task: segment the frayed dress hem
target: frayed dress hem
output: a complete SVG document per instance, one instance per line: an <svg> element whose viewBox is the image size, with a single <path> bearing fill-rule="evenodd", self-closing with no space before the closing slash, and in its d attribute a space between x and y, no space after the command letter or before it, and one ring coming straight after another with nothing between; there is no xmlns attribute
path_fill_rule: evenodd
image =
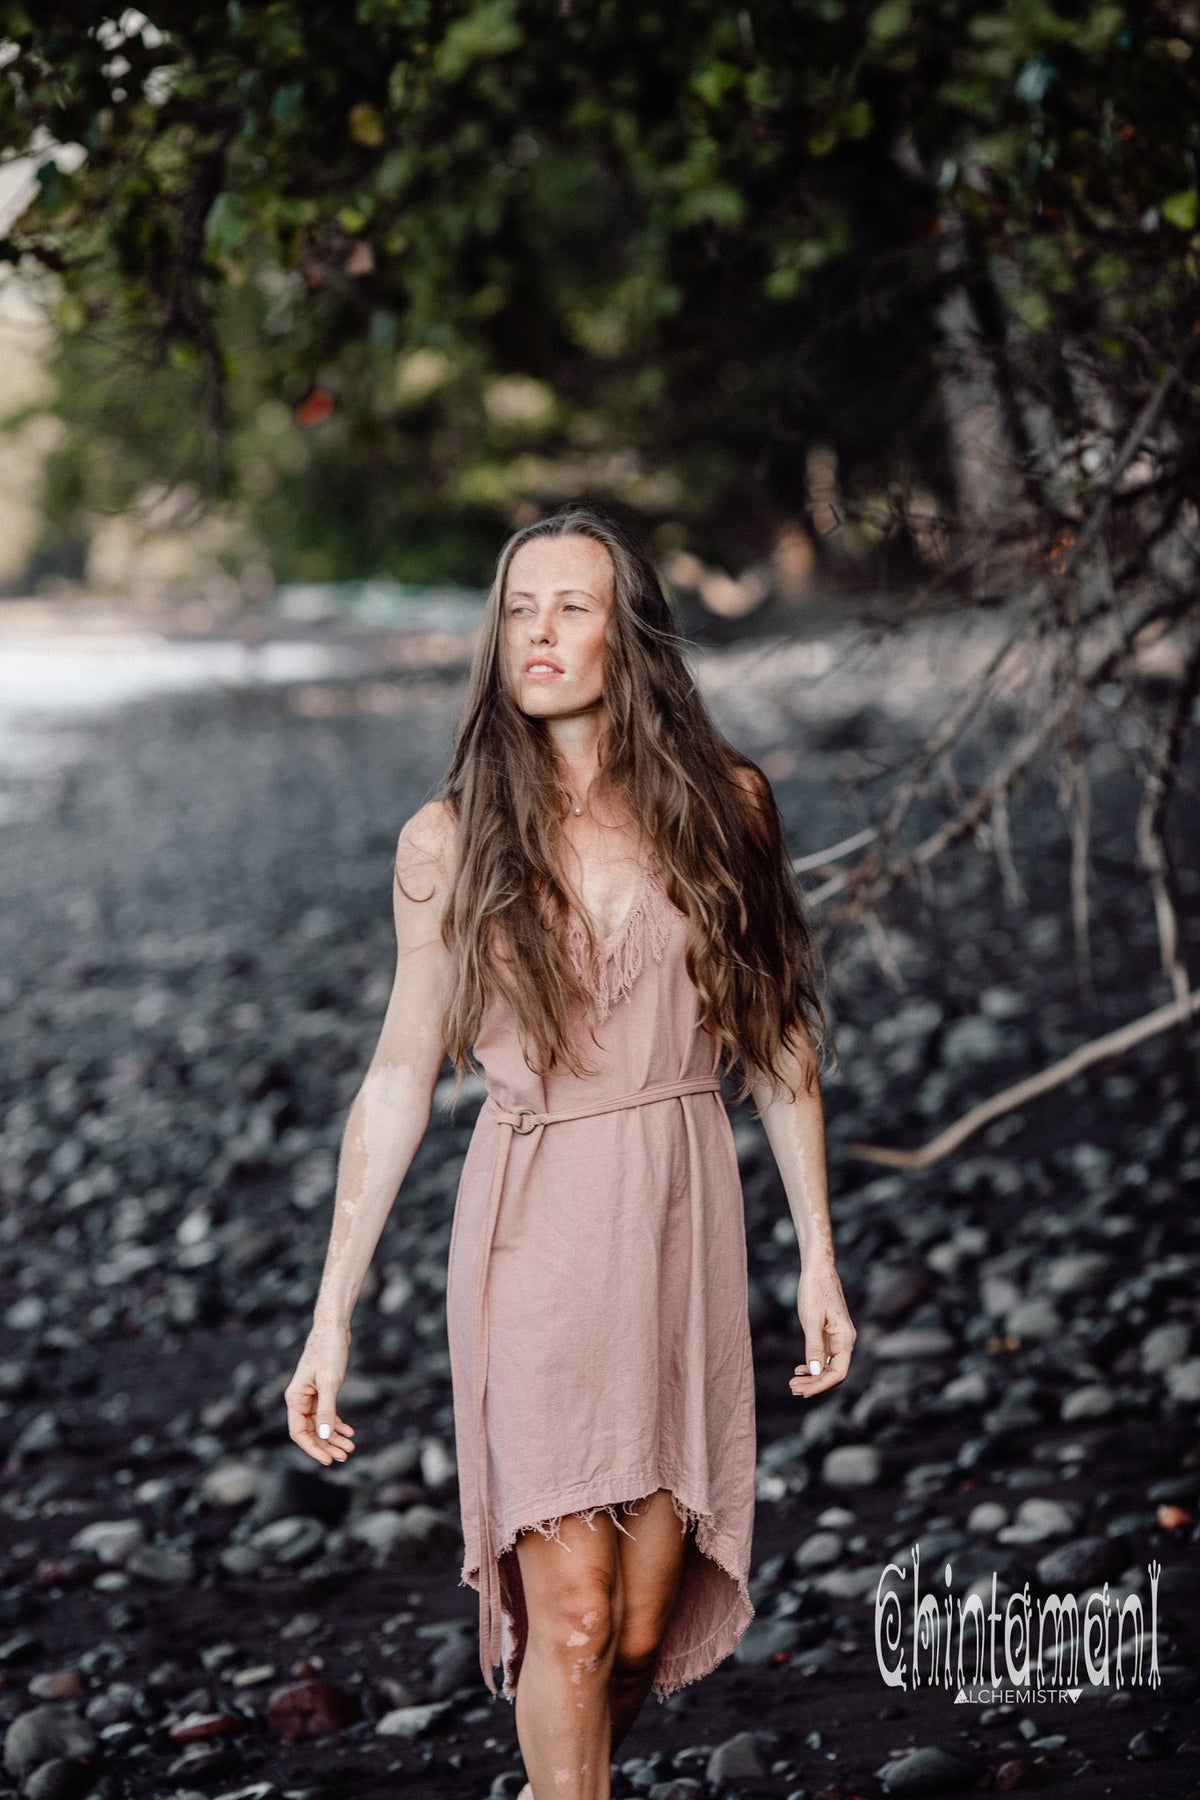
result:
<svg viewBox="0 0 1200 1800"><path fill-rule="evenodd" d="M697 1550L733 1582L737 1597L720 1626L700 1641L659 1660L649 1691L660 1703L710 1673L733 1652L755 1615L747 1582L737 1558L711 1512L687 1505L670 1481L660 1479L628 1500L570 1507L511 1526L496 1546L496 1563L515 1548L517 1538L526 1531L535 1531L549 1541L563 1543L561 1528L563 1518L578 1516L593 1530L597 1513L609 1515L618 1531L631 1536L618 1517L618 1509L626 1512L664 1487L671 1495L673 1509L686 1530L694 1527ZM515 1642L504 1663L502 1685L490 1695L515 1703L519 1671L525 1650L525 1637ZM458 1585L480 1591L480 1564L477 1556L469 1567L464 1563ZM505 1605L502 1612L515 1640L519 1635L510 1610ZM693 1666L707 1650L708 1654L701 1666Z"/></svg>

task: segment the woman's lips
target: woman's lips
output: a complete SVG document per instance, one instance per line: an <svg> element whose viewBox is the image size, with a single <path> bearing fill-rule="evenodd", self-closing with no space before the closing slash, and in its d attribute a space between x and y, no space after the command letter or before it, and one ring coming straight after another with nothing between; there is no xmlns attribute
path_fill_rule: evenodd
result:
<svg viewBox="0 0 1200 1800"><path fill-rule="evenodd" d="M539 681L552 679L562 674L561 670L547 666L535 666L523 671L526 680Z"/></svg>

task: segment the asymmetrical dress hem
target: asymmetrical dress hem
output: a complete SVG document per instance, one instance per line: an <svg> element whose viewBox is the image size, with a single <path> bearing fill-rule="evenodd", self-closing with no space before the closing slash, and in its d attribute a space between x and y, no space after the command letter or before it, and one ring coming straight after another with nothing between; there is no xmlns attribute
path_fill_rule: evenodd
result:
<svg viewBox="0 0 1200 1800"><path fill-rule="evenodd" d="M563 1505L557 1513L522 1521L506 1532L494 1550L499 1560L513 1552L518 1535L530 1530L561 1544L561 1519L578 1514L592 1528L595 1514L606 1513L619 1531L626 1532L617 1515L619 1506L625 1509L665 1487L670 1492L675 1513L685 1528L694 1527L696 1549L728 1576L736 1591L726 1618L707 1638L672 1656L660 1655L650 1692L660 1702L710 1673L733 1652L755 1615L738 1547L718 1526L711 1512L692 1507L682 1500L672 1479L633 1476L616 1484L629 1498L622 1502L591 1502L585 1497ZM525 1620L522 1613L518 1642L510 1649L504 1663L502 1686L491 1696L515 1702L518 1676L524 1653ZM459 1585L478 1591L480 1587L479 1564L462 1572ZM555 1497L570 1500L570 1488Z"/></svg>

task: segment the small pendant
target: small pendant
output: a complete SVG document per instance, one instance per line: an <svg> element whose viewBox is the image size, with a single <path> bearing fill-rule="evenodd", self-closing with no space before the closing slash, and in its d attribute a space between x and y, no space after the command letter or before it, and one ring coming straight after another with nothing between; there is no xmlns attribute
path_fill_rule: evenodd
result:
<svg viewBox="0 0 1200 1800"><path fill-rule="evenodd" d="M573 809L575 816L582 816L583 810L582 806L576 805Z"/></svg>

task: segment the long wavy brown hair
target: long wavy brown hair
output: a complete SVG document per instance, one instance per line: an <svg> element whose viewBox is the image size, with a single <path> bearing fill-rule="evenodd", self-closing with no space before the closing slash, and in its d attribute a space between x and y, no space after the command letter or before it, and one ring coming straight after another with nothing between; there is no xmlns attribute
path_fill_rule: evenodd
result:
<svg viewBox="0 0 1200 1800"><path fill-rule="evenodd" d="M456 970L444 1022L445 1041L461 1088L487 997L498 989L508 996L526 1060L537 1073L561 1066L586 1076L576 1023L590 1000L566 949L566 921L571 899L558 862L561 822L569 808L561 768L543 721L520 710L504 675L502 622L508 570L515 551L535 537L580 534L606 547L614 576L614 606L607 629L604 698L607 716L593 795L611 803L639 827L657 850L666 893L689 922L686 968L699 996L701 1019L720 1041L722 1073L739 1072L738 1102L748 1097L756 1076L796 1097L782 1062L787 1049L797 1052L808 1091L827 1052L836 1053L818 991L824 968L804 913L774 796L762 771L718 732L698 691L654 564L620 524L593 508L572 505L519 529L503 544L489 594L452 761L436 797L452 804L459 826L459 862L441 931ZM591 924L575 912L592 945Z"/></svg>

